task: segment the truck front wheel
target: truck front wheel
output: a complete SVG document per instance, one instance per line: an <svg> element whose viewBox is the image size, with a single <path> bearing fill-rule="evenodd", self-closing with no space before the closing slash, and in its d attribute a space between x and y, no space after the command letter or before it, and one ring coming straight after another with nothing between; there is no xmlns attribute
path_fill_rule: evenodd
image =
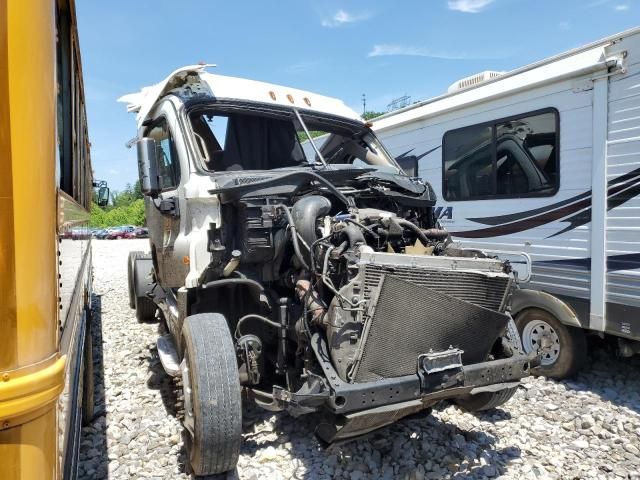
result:
<svg viewBox="0 0 640 480"><path fill-rule="evenodd" d="M455 400L455 403L465 410L471 412L482 411L496 408L504 404L511 399L517 390L517 387L500 390L496 392L483 392L473 395L469 395Z"/></svg>
<svg viewBox="0 0 640 480"><path fill-rule="evenodd" d="M184 400L184 412L185 442L191 467L195 475L212 475L219 474L235 469L240 452L242 421L241 390L234 344L224 315L213 313L191 315L185 319L183 330L184 358L181 365Z"/></svg>
<svg viewBox="0 0 640 480"><path fill-rule="evenodd" d="M517 315L515 321L521 336L525 353L536 352L541 353L541 365L532 370L533 374L559 379L568 377L576 373L586 358L586 342L583 330L565 325L554 316L546 311L538 308L528 308Z"/></svg>

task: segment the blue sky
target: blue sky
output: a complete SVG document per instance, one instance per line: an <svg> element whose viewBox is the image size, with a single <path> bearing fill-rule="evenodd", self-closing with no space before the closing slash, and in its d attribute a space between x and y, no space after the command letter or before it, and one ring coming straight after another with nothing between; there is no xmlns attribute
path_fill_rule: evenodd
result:
<svg viewBox="0 0 640 480"><path fill-rule="evenodd" d="M136 134L134 115L126 113L125 104L115 103L118 97L159 81L177 67L202 61L218 64L214 72L283 84L341 98L353 108L362 111L361 96L366 93L367 110L385 111L390 100L406 94L414 101L441 94L457 79L485 70L510 70L640 24L640 0L431 0L396 2L317 0L312 2L284 0L270 2L183 0L118 0L104 1L78 0L77 9L93 163L96 178L107 181L117 191L137 179L135 149L127 150L124 144Z"/></svg>

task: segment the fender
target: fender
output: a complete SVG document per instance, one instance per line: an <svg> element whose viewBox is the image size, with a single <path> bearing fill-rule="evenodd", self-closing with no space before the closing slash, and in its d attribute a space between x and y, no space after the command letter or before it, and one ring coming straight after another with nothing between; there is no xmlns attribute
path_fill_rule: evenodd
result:
<svg viewBox="0 0 640 480"><path fill-rule="evenodd" d="M544 310L553 315L564 324L580 328L583 328L574 310L564 302L556 297L546 292L528 289L518 289L513 292L512 301L511 312L514 317L520 312L527 308L538 308Z"/></svg>

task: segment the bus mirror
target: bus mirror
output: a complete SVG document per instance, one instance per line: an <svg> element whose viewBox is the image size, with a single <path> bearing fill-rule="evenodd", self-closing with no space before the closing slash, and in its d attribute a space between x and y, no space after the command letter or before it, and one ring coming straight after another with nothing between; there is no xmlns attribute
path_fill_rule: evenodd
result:
<svg viewBox="0 0 640 480"><path fill-rule="evenodd" d="M104 186L103 186L99 188L97 202L100 207L104 207L107 206L109 199L110 191L108 187Z"/></svg>
<svg viewBox="0 0 640 480"><path fill-rule="evenodd" d="M160 191L159 187L156 160L156 141L152 138L144 137L139 140L137 144L138 166L141 189L143 194L149 196L154 197L158 195Z"/></svg>
<svg viewBox="0 0 640 480"><path fill-rule="evenodd" d="M405 173L408 176L413 178L418 177L418 158L415 156L404 156L396 158L396 161Z"/></svg>

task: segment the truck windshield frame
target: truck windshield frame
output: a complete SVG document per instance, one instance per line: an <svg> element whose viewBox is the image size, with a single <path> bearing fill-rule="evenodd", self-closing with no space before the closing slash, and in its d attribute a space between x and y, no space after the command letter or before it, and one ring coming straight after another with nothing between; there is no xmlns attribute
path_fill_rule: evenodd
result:
<svg viewBox="0 0 640 480"><path fill-rule="evenodd" d="M374 168L396 174L405 175L402 170L370 129L364 124L345 118L317 112L278 107L251 102L219 101L187 105L186 115L189 133L200 165L205 173L212 174L234 171L265 171L286 168L336 168L331 165L349 164L357 168ZM248 167L245 161L248 155L253 160ZM280 163L272 163L275 156ZM217 124L215 119L223 119ZM322 144L317 142L322 137Z"/></svg>

